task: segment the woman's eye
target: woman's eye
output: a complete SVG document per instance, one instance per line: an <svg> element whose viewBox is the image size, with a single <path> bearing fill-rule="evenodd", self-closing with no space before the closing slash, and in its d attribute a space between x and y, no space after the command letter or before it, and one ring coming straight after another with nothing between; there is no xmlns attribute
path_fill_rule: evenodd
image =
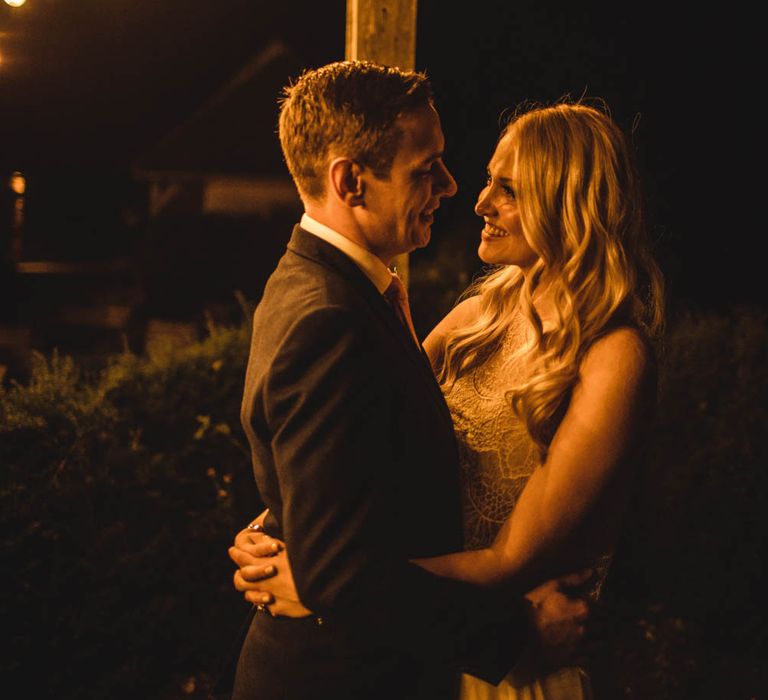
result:
<svg viewBox="0 0 768 700"><path fill-rule="evenodd" d="M515 199L516 195L515 190L509 185L504 184L500 182L499 186L503 193L510 198ZM493 187L493 178L489 173L486 178L486 187Z"/></svg>

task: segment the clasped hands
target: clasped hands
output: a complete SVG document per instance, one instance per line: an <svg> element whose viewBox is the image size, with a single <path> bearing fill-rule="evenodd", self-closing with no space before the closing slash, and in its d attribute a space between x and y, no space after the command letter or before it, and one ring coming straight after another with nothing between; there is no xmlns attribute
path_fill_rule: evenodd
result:
<svg viewBox="0 0 768 700"><path fill-rule="evenodd" d="M238 567L234 574L233 580L235 588L243 593L246 600L256 605L264 605L271 614L292 617L305 617L312 614L299 600L287 555L283 543L261 532L246 528L238 532L233 546L229 548L228 554Z"/></svg>
<svg viewBox="0 0 768 700"><path fill-rule="evenodd" d="M529 662L542 670L578 663L578 657L589 613L589 605L585 599L566 592L586 582L593 573L590 568L581 572L544 583L525 595L529 605L529 618L533 644L528 646ZM259 531L246 528L237 533L234 544L228 551L230 557L238 567L234 574L234 586L251 603L264 606L271 614L297 618L309 616L313 613L300 602L284 543Z"/></svg>

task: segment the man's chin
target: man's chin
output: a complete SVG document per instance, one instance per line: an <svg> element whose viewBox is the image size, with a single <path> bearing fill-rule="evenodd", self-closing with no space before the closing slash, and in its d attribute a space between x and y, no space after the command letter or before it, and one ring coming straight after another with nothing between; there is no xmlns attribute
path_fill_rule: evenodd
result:
<svg viewBox="0 0 768 700"><path fill-rule="evenodd" d="M414 244L414 249L419 248L423 248L427 246L430 242L431 238L431 226L426 226L418 231L417 231L413 238Z"/></svg>

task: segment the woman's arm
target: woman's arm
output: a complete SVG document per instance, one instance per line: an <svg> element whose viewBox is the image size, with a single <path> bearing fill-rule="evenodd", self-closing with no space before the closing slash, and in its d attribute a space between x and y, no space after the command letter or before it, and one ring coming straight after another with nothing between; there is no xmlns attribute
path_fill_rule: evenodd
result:
<svg viewBox="0 0 768 700"><path fill-rule="evenodd" d="M584 526L594 524L601 530L607 549L618 526L606 527L607 510L615 516L621 513L629 472L626 457L634 438L649 412L653 396L654 377L647 347L635 330L620 329L597 341L584 358L568 410L551 444L547 460L529 479L514 510L489 548L415 561L434 574L483 585L511 582L523 593L547 579L583 568L588 559L583 547L583 540L595 544L593 555L601 552L599 539L585 536ZM290 570L286 562L247 559L231 550L230 555L248 574L235 584L252 602L261 602L261 595L270 591L278 598L296 596L290 576L281 582L267 566L274 562L278 571ZM439 343L442 322L430 335L435 344ZM263 549L255 558L268 556ZM582 540L582 547L574 546L577 540ZM450 313L443 322L450 322Z"/></svg>
<svg viewBox="0 0 768 700"><path fill-rule="evenodd" d="M612 546L625 499L630 473L628 456L639 429L649 414L655 386L654 374L647 346L635 329L620 328L597 341L584 357L567 411L554 437L545 462L530 477L513 512L502 527L492 545L485 549L419 560L418 564L436 574L483 585L512 583L524 591L541 581L583 567L589 559Z"/></svg>

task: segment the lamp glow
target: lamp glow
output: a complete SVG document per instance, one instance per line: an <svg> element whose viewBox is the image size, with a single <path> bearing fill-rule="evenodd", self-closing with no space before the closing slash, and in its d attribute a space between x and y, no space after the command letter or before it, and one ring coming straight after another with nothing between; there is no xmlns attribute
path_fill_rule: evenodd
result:
<svg viewBox="0 0 768 700"><path fill-rule="evenodd" d="M9 181L9 184L12 191L18 195L24 195L26 188L26 179L21 172L15 171L12 175Z"/></svg>
<svg viewBox="0 0 768 700"><path fill-rule="evenodd" d="M25 4L26 0L5 0L6 4L10 6L15 8L20 7Z"/></svg>

